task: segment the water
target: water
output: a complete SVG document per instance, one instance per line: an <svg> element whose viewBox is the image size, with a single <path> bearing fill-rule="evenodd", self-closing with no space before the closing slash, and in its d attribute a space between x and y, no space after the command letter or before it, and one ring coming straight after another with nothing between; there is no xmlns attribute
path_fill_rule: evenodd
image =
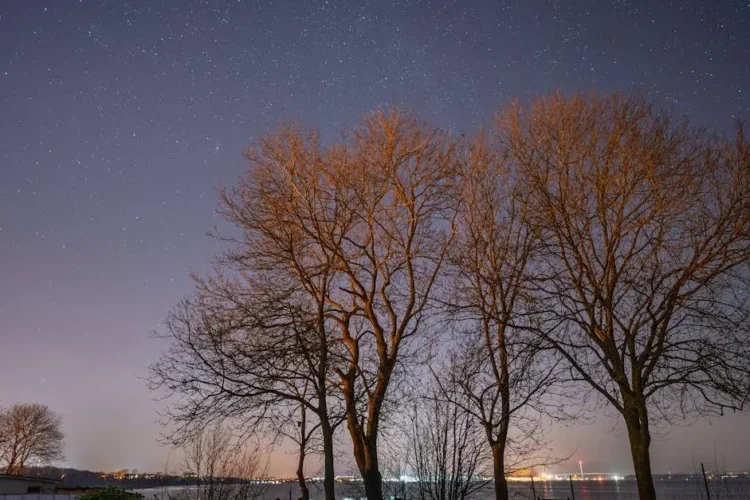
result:
<svg viewBox="0 0 750 500"><path fill-rule="evenodd" d="M634 500L638 498L635 480L603 481L573 481L575 500ZM665 500L707 500L704 484L701 477L690 477L677 479L657 478L655 482L657 498ZM750 500L750 478L728 478L709 481L710 500ZM546 481L535 483L537 497L545 499L565 500L573 498L569 481ZM296 500L299 495L298 485L294 483L264 485L263 499ZM384 483L384 494L389 497L406 496L407 500L418 500L416 484ZM336 499L357 498L364 495L361 483L336 483ZM530 482L515 482L509 484L511 498L515 500L529 500L533 499ZM173 488L138 490L149 500L156 496L158 500L167 500L169 495L165 493ZM470 497L475 500L489 500L495 497L490 483L487 486ZM322 483L309 483L311 500L323 500Z"/></svg>
<svg viewBox="0 0 750 500"><path fill-rule="evenodd" d="M573 483L574 487L575 500L634 500L638 498L636 484L632 479L618 481L579 481ZM656 479L655 485L658 498L664 500L707 500L704 484L699 476L679 479ZM709 491L711 500L750 500L750 478L728 478L709 481ZM569 481L546 481L535 483L537 496L544 499L567 500L572 498ZM299 491L296 483L264 485L263 499L280 500L297 499ZM136 490L144 495L145 500L168 500L182 496L173 494L185 491L186 487L164 487L166 488ZM59 493L55 494L0 495L0 500L76 500L77 494ZM387 483L383 486L387 496L406 496L407 500L418 500L415 484ZM515 500L532 500L531 482L509 484L511 498ZM337 499L355 498L363 494L360 484L336 483ZM490 500L495 496L490 483L485 488L470 497L474 500ZM322 483L310 483L311 500L323 500Z"/></svg>
<svg viewBox="0 0 750 500"><path fill-rule="evenodd" d="M573 483L575 500L634 500L638 498L636 480L621 480L619 481L577 481ZM706 493L702 478L695 477L686 479L655 479L656 498L667 500L700 499L706 500ZM711 500L750 500L750 479L743 478L709 481L709 491L711 495ZM543 498L550 498L561 499L572 498L570 483L565 481L553 481L549 482L535 483L537 495ZM524 496L524 492L517 483L513 488L520 499ZM531 485L524 485L529 490ZM526 495L527 499L532 496Z"/></svg>

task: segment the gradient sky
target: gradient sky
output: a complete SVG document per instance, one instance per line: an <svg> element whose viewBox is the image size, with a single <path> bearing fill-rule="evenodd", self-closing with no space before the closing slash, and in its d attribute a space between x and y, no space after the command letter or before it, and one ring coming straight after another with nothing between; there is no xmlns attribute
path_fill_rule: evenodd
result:
<svg viewBox="0 0 750 500"><path fill-rule="evenodd" d="M202 271L217 247L204 233L215 223L216 186L232 183L246 166L240 150L281 122L293 120L329 134L381 105L406 105L434 123L472 132L507 100L554 90L644 90L656 101L688 115L696 123L727 131L736 117L750 117L750 5L749 1L553 1L245 0L223 1L161 0L0 0L0 403L33 402L46 403L65 417L67 463L79 468L162 470L169 452L157 445L156 404L142 379L164 345L148 337L160 324L170 306L190 291L189 270ZM750 468L750 416L731 416L678 429L654 439L654 471L693 471L699 460L731 469ZM558 452L584 461L586 469L632 471L623 427L605 415L591 425L552 429ZM271 473L292 474L292 457L276 453Z"/></svg>

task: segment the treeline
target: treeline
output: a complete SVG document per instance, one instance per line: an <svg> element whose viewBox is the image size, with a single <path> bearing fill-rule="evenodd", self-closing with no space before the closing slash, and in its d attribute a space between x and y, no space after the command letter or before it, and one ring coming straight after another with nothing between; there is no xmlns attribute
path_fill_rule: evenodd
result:
<svg viewBox="0 0 750 500"><path fill-rule="evenodd" d="M653 427L695 415L745 409L750 392L750 286L750 146L742 123L729 138L695 127L636 95L555 94L497 112L492 127L471 136L459 136L399 112L376 112L340 140L323 145L317 134L288 126L266 136L245 153L250 168L234 187L220 191L220 213L237 231L215 235L228 244L207 275L195 277L195 290L172 310L161 333L171 344L151 370L152 388L176 395L168 413L174 443L189 442L215 422L229 422L240 437L258 433L289 436L299 445L298 470L302 497L308 498L303 471L307 453L323 453L326 499L334 499L334 445L336 433L347 432L368 499L383 499L382 462L395 446L380 444L384 430L403 444L403 469L438 490L419 492L423 498L463 498L471 493L471 477L483 473L493 476L496 499L508 499L506 474L553 460L541 429L544 419L568 419L604 404L619 413L626 427L641 499L655 499L649 452Z"/></svg>
<svg viewBox="0 0 750 500"><path fill-rule="evenodd" d="M59 489L79 489L117 487L128 490L133 489L155 488L171 486L194 485L198 482L196 478L165 474L130 474L118 479L116 474L68 468L49 466L29 467L24 474L31 477L39 477L58 480L57 485Z"/></svg>

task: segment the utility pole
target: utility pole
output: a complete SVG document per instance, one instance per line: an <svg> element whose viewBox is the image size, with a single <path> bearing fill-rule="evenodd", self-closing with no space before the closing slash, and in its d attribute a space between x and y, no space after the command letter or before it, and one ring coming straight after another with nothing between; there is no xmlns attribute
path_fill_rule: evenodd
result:
<svg viewBox="0 0 750 500"><path fill-rule="evenodd" d="M704 484L707 497L707 500L710 500L710 493L703 462L701 462L701 468Z"/></svg>
<svg viewBox="0 0 750 500"><path fill-rule="evenodd" d="M575 500L575 493L573 483L572 475L570 476L569 477L569 481L571 494L572 500Z"/></svg>

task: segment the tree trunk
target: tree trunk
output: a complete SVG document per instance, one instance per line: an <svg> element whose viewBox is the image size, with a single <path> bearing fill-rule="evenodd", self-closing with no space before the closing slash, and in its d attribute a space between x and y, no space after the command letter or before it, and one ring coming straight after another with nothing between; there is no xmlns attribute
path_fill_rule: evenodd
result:
<svg viewBox="0 0 750 500"><path fill-rule="evenodd" d="M625 417L632 457L636 478L639 497L640 500L655 500L656 498L654 485L650 462L650 434L648 424L647 414L644 407L641 411L635 410L628 410L626 407Z"/></svg>
<svg viewBox="0 0 750 500"><path fill-rule="evenodd" d="M495 493L495 500L508 500L509 497L507 481L505 477L504 458L504 443L498 442L491 443L493 462L493 470Z"/></svg>
<svg viewBox="0 0 750 500"><path fill-rule="evenodd" d="M323 439L324 469L324 491L326 500L335 500L335 480L334 461L333 430L326 416L321 419L321 431Z"/></svg>
<svg viewBox="0 0 750 500"><path fill-rule="evenodd" d="M8 460L6 471L6 475L20 475L20 473L16 473L16 469L17 453L16 446L14 443L14 447L11 456Z"/></svg>
<svg viewBox="0 0 750 500"><path fill-rule="evenodd" d="M309 490L306 484L304 473L304 464L306 453L305 446L303 443L300 447L300 451L297 470L296 472L302 500L309 500Z"/></svg>
<svg viewBox="0 0 750 500"><path fill-rule="evenodd" d="M368 500L383 500L382 483L382 477L376 465L375 467L361 472L366 496Z"/></svg>
<svg viewBox="0 0 750 500"><path fill-rule="evenodd" d="M354 457L363 481L366 496L368 500L383 500L382 481L382 477L379 469L376 442L369 441L365 436L359 435L353 446ZM361 430L354 428L356 421L350 415L348 420L350 429ZM354 431L352 436L355 437Z"/></svg>
<svg viewBox="0 0 750 500"><path fill-rule="evenodd" d="M318 318L319 322L318 327L319 343L321 356L319 360L317 377L318 387L318 400L319 418L323 443L324 465L324 494L326 500L335 500L335 485L334 454L333 435L335 430L331 425L327 401L328 349L328 341L326 335L326 327L324 319L324 301L318 301Z"/></svg>
<svg viewBox="0 0 750 500"><path fill-rule="evenodd" d="M347 424L353 443L353 454L359 471L362 478L366 496L368 500L383 500L382 481L382 477L379 470L377 448L377 424L375 424L371 430L372 434L369 437L358 420L357 413L351 410L354 408L352 392L347 393Z"/></svg>

